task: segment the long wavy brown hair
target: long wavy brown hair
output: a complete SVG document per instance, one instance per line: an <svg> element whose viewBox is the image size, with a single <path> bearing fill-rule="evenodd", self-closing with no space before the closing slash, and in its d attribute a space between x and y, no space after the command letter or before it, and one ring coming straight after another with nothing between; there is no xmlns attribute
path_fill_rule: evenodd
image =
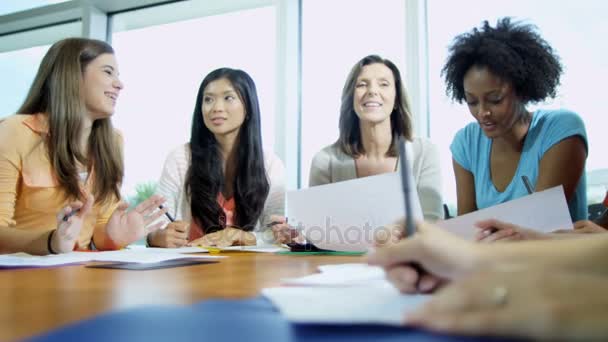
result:
<svg viewBox="0 0 608 342"><path fill-rule="evenodd" d="M77 162L87 166L88 173L93 175L93 193L97 203L103 203L113 198L120 198L120 185L122 181L124 168L122 154L121 138L114 130L110 118L99 119L94 121L88 143L88 155L83 154L79 146L79 139L86 108L83 90L83 74L89 63L102 54L114 54L114 49L104 41L80 38L69 38L57 42L51 46L42 61L26 98L18 113L25 114L47 113L50 132L45 141L49 158L59 184L65 191L66 198L74 199L82 197L79 185Z"/></svg>

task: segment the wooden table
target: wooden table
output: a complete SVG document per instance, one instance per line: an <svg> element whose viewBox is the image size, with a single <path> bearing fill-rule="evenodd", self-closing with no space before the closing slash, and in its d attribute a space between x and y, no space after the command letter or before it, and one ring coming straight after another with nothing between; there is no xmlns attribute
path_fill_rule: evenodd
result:
<svg viewBox="0 0 608 342"><path fill-rule="evenodd" d="M257 296L262 288L278 286L281 278L294 277L315 273L318 265L363 262L363 257L339 256L302 256L255 253L224 253L229 257L216 264L211 264L145 271L114 270L86 268L82 265L35 269L0 270L0 342L26 338L57 328L64 325L114 310L130 308L142 305L169 304L190 304L209 298L243 298Z"/></svg>

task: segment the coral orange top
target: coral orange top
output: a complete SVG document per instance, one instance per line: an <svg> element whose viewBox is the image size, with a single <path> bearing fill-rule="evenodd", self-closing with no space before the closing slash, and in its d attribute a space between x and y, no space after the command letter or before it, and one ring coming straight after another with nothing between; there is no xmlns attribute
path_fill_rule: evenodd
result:
<svg viewBox="0 0 608 342"><path fill-rule="evenodd" d="M229 198L231 199L226 200L220 192L217 199L218 203L224 212L225 218L225 225L228 226L234 225L234 218L235 204L234 197ZM201 227L192 220L189 232L189 236L188 240L192 241L199 238L203 236Z"/></svg>
<svg viewBox="0 0 608 342"><path fill-rule="evenodd" d="M31 115L13 115L0 120L0 226L31 230L48 231L57 228L57 214L69 203L64 198L64 191L59 187L48 156L44 139L49 134L47 114L39 113ZM76 245L77 249L88 249L94 231L98 229L104 229L109 218L118 204L119 198L103 205L95 204L90 214L86 217ZM83 186L83 192L91 192L90 176Z"/></svg>

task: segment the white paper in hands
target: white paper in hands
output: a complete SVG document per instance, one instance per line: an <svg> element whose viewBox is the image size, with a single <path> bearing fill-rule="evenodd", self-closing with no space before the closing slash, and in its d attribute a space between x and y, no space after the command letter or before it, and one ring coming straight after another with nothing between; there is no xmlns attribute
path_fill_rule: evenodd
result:
<svg viewBox="0 0 608 342"><path fill-rule="evenodd" d="M540 232L548 233L560 229L572 229L572 223L562 186L555 187L507 202L460 216L444 221L437 222L437 225L453 233L469 240L473 240L479 229L475 227L475 223L482 220L491 219L495 219L513 224Z"/></svg>
<svg viewBox="0 0 608 342"><path fill-rule="evenodd" d="M380 175L367 177L300 190L288 192L286 211L291 225L303 233L307 241L322 249L342 251L366 252L374 243L374 235L377 230L382 229L389 233L388 227L404 217L404 206L400 175L396 173L389 173ZM409 193L415 220L421 220L423 216L415 185L411 187L414 190ZM416 185L410 172L411 184Z"/></svg>

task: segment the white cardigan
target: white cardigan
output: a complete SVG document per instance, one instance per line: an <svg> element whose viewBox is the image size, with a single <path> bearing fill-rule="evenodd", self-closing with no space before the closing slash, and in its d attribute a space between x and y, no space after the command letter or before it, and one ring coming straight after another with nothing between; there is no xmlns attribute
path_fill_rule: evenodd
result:
<svg viewBox="0 0 608 342"><path fill-rule="evenodd" d="M430 140L416 137L412 141L406 143L413 152L413 158L412 171L425 220L434 221L444 218L441 185L441 175L438 149ZM346 154L338 147L334 145L330 145L318 152L314 157L311 165L309 181L309 186L315 186L349 180L357 178L355 160L350 156Z"/></svg>
<svg viewBox="0 0 608 342"><path fill-rule="evenodd" d="M186 174L190 163L190 151L189 144L187 143L178 147L171 152L166 159L163 169L161 177L158 184L157 193L166 199L165 205L168 209L168 211L176 220L191 221L191 213L190 200L186 195L184 187ZM284 170L283 164L279 158L271 152L264 151L265 167L270 187L268 196L264 205L264 208L254 230L257 231L265 230L266 225L270 222L270 215L279 215L284 216L285 183Z"/></svg>

